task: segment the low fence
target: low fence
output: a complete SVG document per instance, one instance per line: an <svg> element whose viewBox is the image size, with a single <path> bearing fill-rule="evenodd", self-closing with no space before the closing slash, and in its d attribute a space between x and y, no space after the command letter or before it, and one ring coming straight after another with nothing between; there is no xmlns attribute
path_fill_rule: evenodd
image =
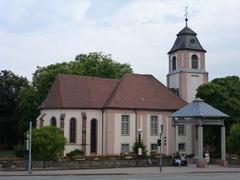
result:
<svg viewBox="0 0 240 180"><path fill-rule="evenodd" d="M155 167L159 166L159 161L158 159L146 160L141 159L141 160L130 159L128 160L108 159L106 160L79 160L71 161L67 160L59 161L48 161L44 163L41 161L33 161L32 164L32 169L35 170L47 169L52 170L63 169L61 170L68 169L92 169L111 168L132 167ZM0 170L27 170L28 166L28 162L26 160L22 160L20 161L0 161ZM173 164L172 163L171 159L163 159L163 166L170 166Z"/></svg>
<svg viewBox="0 0 240 180"><path fill-rule="evenodd" d="M51 161L46 161L45 163L41 161L32 161L32 169L35 170L41 170L46 169L50 170L79 169L96 169L111 168L132 167L155 167L159 166L159 159L155 159L149 160L142 159L137 161L136 159L125 159L121 160L117 159L105 159L107 160L101 159L103 160L73 160ZM28 166L28 162L25 160L15 160L17 161L3 160L5 161L0 161L0 171L6 171L6 170L10 171L27 170ZM240 166L240 160L228 160L228 164L231 166ZM164 166L172 166L172 160L170 159L163 159L162 164ZM211 164L217 164L218 160L216 159L212 159Z"/></svg>

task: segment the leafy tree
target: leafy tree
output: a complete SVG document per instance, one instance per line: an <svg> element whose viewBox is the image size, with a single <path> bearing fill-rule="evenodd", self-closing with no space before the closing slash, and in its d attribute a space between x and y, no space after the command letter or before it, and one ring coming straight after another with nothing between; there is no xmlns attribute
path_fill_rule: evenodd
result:
<svg viewBox="0 0 240 180"><path fill-rule="evenodd" d="M235 123L239 122L240 118L240 81L239 77L235 76L227 76L229 77L215 79L208 83L200 86L197 90L197 94L196 96L206 101L206 102L230 116L229 118L225 119L226 132L227 136L229 133L230 127ZM216 154L220 154L220 128L216 126L208 126L204 127L204 144L207 145L212 145L214 149L216 149L215 155Z"/></svg>
<svg viewBox="0 0 240 180"><path fill-rule="evenodd" d="M40 112L38 108L46 96L52 84L55 79L56 75L61 74L66 74L88 76L94 76L106 78L120 78L126 73L131 73L132 71L130 64L121 64L115 61L108 55L104 55L100 53L91 53L87 54L83 54L77 55L74 61L52 64L45 67L37 67L37 69L33 75L33 79L31 85L23 89L21 93L21 102L20 107L22 110L23 114L21 118L21 125L22 131L26 131L29 119L33 121L33 125L35 125L35 120Z"/></svg>
<svg viewBox="0 0 240 180"><path fill-rule="evenodd" d="M53 126L48 126L38 129L33 129L32 132L32 154L34 159L41 160L45 163L46 160L56 160L59 156L63 155L64 148L67 141L66 139L61 132L62 131L58 128Z"/></svg>
<svg viewBox="0 0 240 180"><path fill-rule="evenodd" d="M0 144L5 144L8 148L12 148L14 144L15 145L18 144L19 134L18 128L19 122L20 112L19 107L20 97L20 93L21 89L27 86L28 82L26 78L15 75L14 73L10 71L5 70L0 72Z"/></svg>
<svg viewBox="0 0 240 180"><path fill-rule="evenodd" d="M32 80L33 86L37 89L39 97L41 102L46 96L50 87L55 79L56 75L61 74L81 75L84 76L91 76L107 78L114 78L118 79L122 77L126 73L131 73L132 70L129 64L121 64L113 60L112 60L111 56L107 55L103 55L100 53L91 53L87 54L83 54L77 55L74 61L59 63L50 65L46 67L38 67L33 76L33 82Z"/></svg>
<svg viewBox="0 0 240 180"><path fill-rule="evenodd" d="M35 126L35 120L39 114L39 110L38 109L40 101L40 97L39 96L36 88L31 84L22 89L20 94L20 98L21 100L19 106L20 112L21 110L21 115L19 121L19 130L21 134L21 141L25 140L24 139L23 135L28 129L29 121L31 121L33 122L33 126Z"/></svg>
<svg viewBox="0 0 240 180"><path fill-rule="evenodd" d="M227 148L230 153L232 153L240 155L240 123L236 123L235 125L234 123L230 130L229 135L227 139Z"/></svg>

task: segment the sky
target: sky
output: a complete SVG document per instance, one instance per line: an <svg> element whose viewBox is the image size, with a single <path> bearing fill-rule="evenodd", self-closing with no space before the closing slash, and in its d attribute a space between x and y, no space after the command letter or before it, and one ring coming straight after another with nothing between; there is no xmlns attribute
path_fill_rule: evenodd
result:
<svg viewBox="0 0 240 180"><path fill-rule="evenodd" d="M130 63L135 73L148 74L152 74L163 83L166 84L166 75L168 72L168 57L167 53L172 46L176 38L176 34L185 26L184 16L185 12L185 7L188 6L188 26L198 34L198 38L202 46L207 50L206 57L206 69L209 73L209 80L216 78L234 75L240 76L240 0L187 0L0 0L0 70L10 70L19 75L24 76L31 80L33 74L37 66L46 66L54 63L74 60L75 56L82 53L97 52L101 52L104 54L111 54L113 59L122 63Z"/></svg>

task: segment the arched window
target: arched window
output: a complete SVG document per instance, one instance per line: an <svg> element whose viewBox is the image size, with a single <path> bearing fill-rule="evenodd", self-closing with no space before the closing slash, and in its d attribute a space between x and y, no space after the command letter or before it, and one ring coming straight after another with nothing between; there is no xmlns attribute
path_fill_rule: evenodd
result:
<svg viewBox="0 0 240 180"><path fill-rule="evenodd" d="M97 121L96 119L92 119L91 122L91 148L90 146L91 150L91 153L97 153Z"/></svg>
<svg viewBox="0 0 240 180"><path fill-rule="evenodd" d="M176 59L175 55L172 59L172 69L173 71L176 70Z"/></svg>
<svg viewBox="0 0 240 180"><path fill-rule="evenodd" d="M57 124L56 118L54 117L52 117L50 121L50 125L52 126L56 126Z"/></svg>
<svg viewBox="0 0 240 180"><path fill-rule="evenodd" d="M196 55L192 55L192 69L198 69L198 56Z"/></svg>
<svg viewBox="0 0 240 180"><path fill-rule="evenodd" d="M70 131L69 137L70 135L69 139L70 143L76 143L76 133L77 135L76 130L76 123L77 123L75 118L71 118L70 121L70 129L69 133Z"/></svg>

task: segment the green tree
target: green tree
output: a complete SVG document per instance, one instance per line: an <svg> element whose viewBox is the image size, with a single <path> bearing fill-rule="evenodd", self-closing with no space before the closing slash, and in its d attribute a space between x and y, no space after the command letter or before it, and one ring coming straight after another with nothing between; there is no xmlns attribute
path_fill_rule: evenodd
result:
<svg viewBox="0 0 240 180"><path fill-rule="evenodd" d="M235 76L227 76L229 77L215 79L210 82L200 86L197 90L197 95L195 96L199 97L204 100L209 104L222 111L230 116L229 118L225 119L226 133L227 136L229 133L230 127L235 123L239 122L240 118L240 81L239 77ZM204 144L206 145L210 145L216 150L215 154L220 154L220 128L217 126L208 126L204 127Z"/></svg>
<svg viewBox="0 0 240 180"><path fill-rule="evenodd" d="M120 78L126 73L131 73L132 71L130 64L121 64L113 60L110 55L104 55L100 53L90 53L88 54L81 54L76 56L75 60L68 62L58 63L49 65L45 67L37 67L37 69L33 75L33 79L31 85L23 89L21 93L21 102L20 107L22 110L23 114L21 118L21 125L22 131L25 131L29 121L32 120L35 126L35 120L39 112L38 106L39 107L46 96L52 84L55 79L56 75L61 74L66 74L88 76L93 76L107 78Z"/></svg>
<svg viewBox="0 0 240 180"><path fill-rule="evenodd" d="M234 123L230 130L229 135L227 139L227 146L228 152L240 155L240 123L236 123L235 125Z"/></svg>
<svg viewBox="0 0 240 180"><path fill-rule="evenodd" d="M52 126L48 126L38 129L33 129L32 132L32 154L34 159L41 160L45 163L45 161L50 160L56 160L59 156L63 155L64 148L67 141L66 139L61 132L59 128Z"/></svg>
<svg viewBox="0 0 240 180"><path fill-rule="evenodd" d="M21 89L27 86L28 82L26 78L15 75L14 73L10 71L5 70L0 72L0 144L2 144L7 145L8 149L14 147L12 146L18 144L19 134L20 134L18 130L19 121L20 113L19 107L20 97L20 93Z"/></svg>

